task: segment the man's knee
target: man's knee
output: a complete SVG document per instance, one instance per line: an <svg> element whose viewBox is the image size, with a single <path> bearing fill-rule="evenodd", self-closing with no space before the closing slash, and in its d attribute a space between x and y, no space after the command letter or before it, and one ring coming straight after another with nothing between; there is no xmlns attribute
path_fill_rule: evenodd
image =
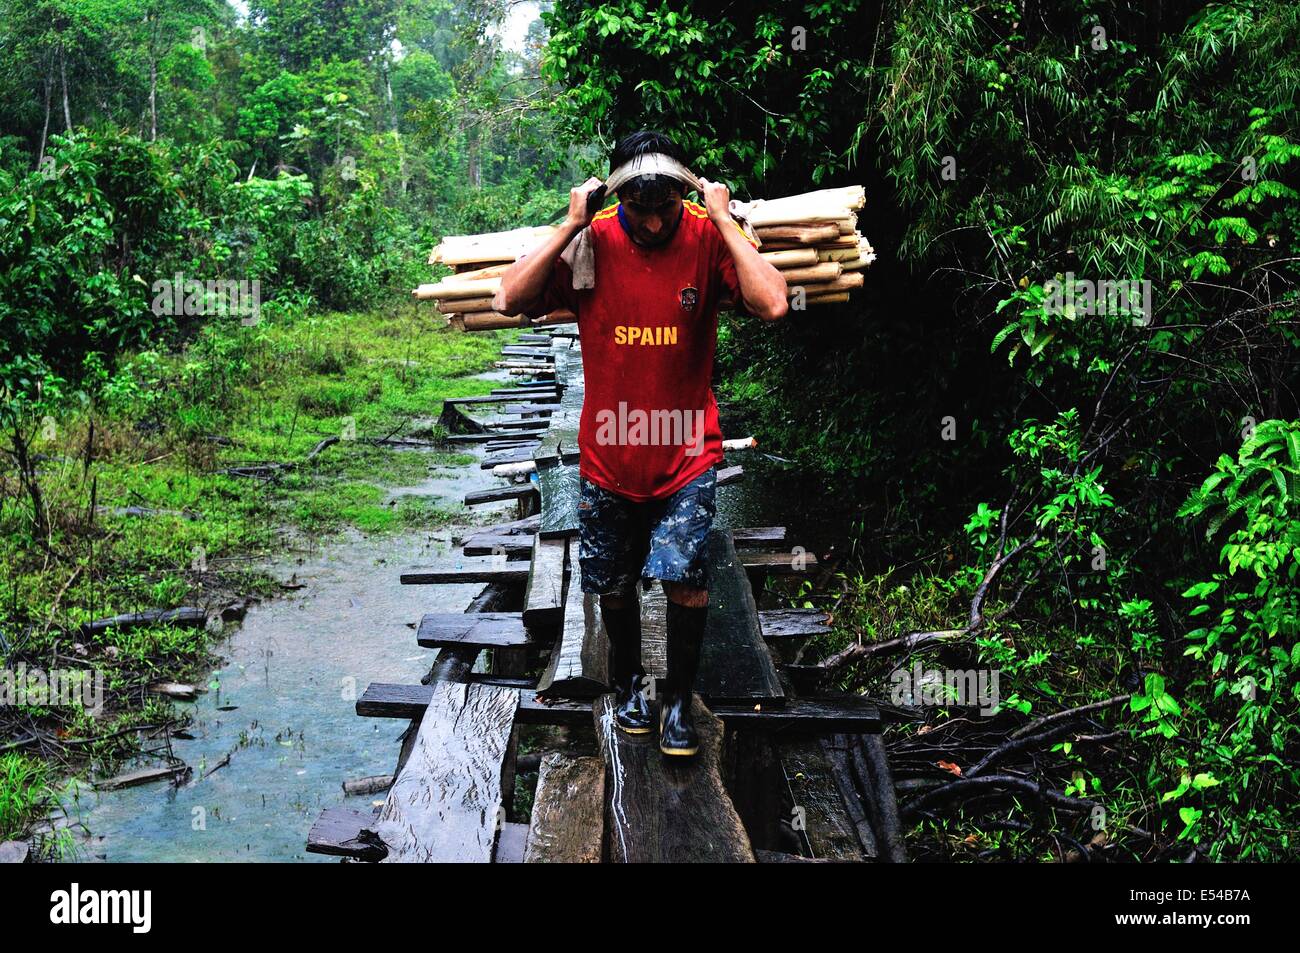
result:
<svg viewBox="0 0 1300 953"><path fill-rule="evenodd" d="M666 595L669 601L691 608L708 608L708 590L678 582L671 582L665 581L664 586Z"/></svg>

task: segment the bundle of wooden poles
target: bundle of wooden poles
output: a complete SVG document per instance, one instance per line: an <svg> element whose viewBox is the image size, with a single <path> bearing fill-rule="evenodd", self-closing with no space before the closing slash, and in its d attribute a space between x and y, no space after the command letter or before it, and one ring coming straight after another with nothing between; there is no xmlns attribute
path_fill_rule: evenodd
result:
<svg viewBox="0 0 1300 953"><path fill-rule="evenodd" d="M876 258L873 249L857 228L857 210L863 207L866 195L860 185L738 204L737 211L752 227L760 242L760 254L779 269L786 281L793 308L847 301L851 290L863 286L862 270ZM458 330L474 331L564 323L576 320L573 312L559 311L537 318L507 316L494 311L491 304L505 269L555 231L550 225L487 234L445 237L432 251L428 263L452 267L456 273L433 283L420 285L413 293L418 300L434 300L438 311Z"/></svg>

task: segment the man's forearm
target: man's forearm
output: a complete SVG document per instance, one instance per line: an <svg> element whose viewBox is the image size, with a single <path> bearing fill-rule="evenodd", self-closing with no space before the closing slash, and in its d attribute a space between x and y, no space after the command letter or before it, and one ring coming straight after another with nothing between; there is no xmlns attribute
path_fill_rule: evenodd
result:
<svg viewBox="0 0 1300 953"><path fill-rule="evenodd" d="M574 236L581 230L582 226L566 221L537 248L511 266L502 276L499 290L493 300L493 308L500 313L512 316L521 313L534 305L542 296L555 263Z"/></svg>
<svg viewBox="0 0 1300 953"><path fill-rule="evenodd" d="M763 258L756 248L748 241L732 218L713 220L733 258L744 304L749 312L765 320L778 320L788 313L787 287L784 279L776 268Z"/></svg>

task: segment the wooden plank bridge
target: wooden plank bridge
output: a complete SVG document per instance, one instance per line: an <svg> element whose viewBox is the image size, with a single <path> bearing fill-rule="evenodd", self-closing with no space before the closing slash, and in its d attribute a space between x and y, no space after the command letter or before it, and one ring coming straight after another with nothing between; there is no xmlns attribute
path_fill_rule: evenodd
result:
<svg viewBox="0 0 1300 953"><path fill-rule="evenodd" d="M815 571L816 557L789 548L784 527L715 527L709 538L710 604L694 705L702 747L696 758L662 758L655 735L630 736L615 730L608 684L608 645L596 599L580 591L577 547L578 423L583 397L582 352L572 325L526 335L501 351L505 363L525 365L529 381L479 397L446 400L443 419L458 440L484 448L484 465L521 464L510 485L466 495L466 505L514 500L519 517L461 538L459 568L413 567L400 574L403 584L487 584L464 613L430 613L418 622L417 644L437 652L422 684L370 684L356 703L357 715L408 720L392 784L383 800L365 811L342 806L325 810L311 828L306 849L358 862L788 862L902 860L892 782L879 738L883 723L908 714L861 697L798 694L779 662L780 646L829 632L826 614L813 609L758 609L752 583L770 574ZM666 602L660 586L641 594L643 662L651 677L665 674ZM520 740L541 753L524 756L537 776L529 812L515 812ZM469 406L506 418L484 425L462 413ZM741 466L719 468L719 484L741 480Z"/></svg>

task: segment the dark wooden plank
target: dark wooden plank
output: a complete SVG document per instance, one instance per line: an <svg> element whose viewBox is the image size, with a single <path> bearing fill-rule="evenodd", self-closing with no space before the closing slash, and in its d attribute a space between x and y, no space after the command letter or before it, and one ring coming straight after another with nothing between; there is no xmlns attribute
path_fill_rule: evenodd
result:
<svg viewBox="0 0 1300 953"><path fill-rule="evenodd" d="M146 784L161 780L172 780L179 776L188 775L192 769L186 764L178 764L144 768L109 778L95 781L94 785L97 790L114 790Z"/></svg>
<svg viewBox="0 0 1300 953"><path fill-rule="evenodd" d="M832 631L827 611L819 609L776 609L759 611L759 618L763 639L805 637L826 634Z"/></svg>
<svg viewBox="0 0 1300 953"><path fill-rule="evenodd" d="M540 418L527 418L529 419L511 420L502 420L494 421L490 426L502 430L511 431L528 430L537 431L546 426L547 422Z"/></svg>
<svg viewBox="0 0 1300 953"><path fill-rule="evenodd" d="M503 535L497 536L478 534L465 542L463 549L464 554L471 557L488 555L500 557L511 557L531 554L532 546L528 538L517 535Z"/></svg>
<svg viewBox="0 0 1300 953"><path fill-rule="evenodd" d="M471 672L466 675L464 681L480 684L487 684L513 688L522 692L529 691L536 692L536 678L527 676L510 676L487 672Z"/></svg>
<svg viewBox="0 0 1300 953"><path fill-rule="evenodd" d="M563 619L560 634L552 651L550 661L538 684L538 692L544 696L572 698L591 698L606 690L608 685L608 640L599 609L597 597L582 592L576 568L578 564L578 542L570 539L568 557L570 567L574 567L566 590Z"/></svg>
<svg viewBox="0 0 1300 953"><path fill-rule="evenodd" d="M833 780L837 786L846 812L846 819L856 834L863 852L867 858L875 859L879 857L879 850L863 799L855 781L848 734L835 734L827 738L820 739L820 744L831 769Z"/></svg>
<svg viewBox="0 0 1300 953"><path fill-rule="evenodd" d="M415 567L400 574L400 583L410 585L479 582L516 582L522 584L527 580L528 565L523 562L503 562L495 557L466 557L461 560L461 567L447 570Z"/></svg>
<svg viewBox="0 0 1300 953"><path fill-rule="evenodd" d="M500 408L498 412L505 415L513 414L518 415L537 414L548 417L553 413L556 408L557 404L535 403L522 403L508 404Z"/></svg>
<svg viewBox="0 0 1300 953"><path fill-rule="evenodd" d="M486 503L526 499L537 495L538 491L537 487L530 484L518 485L471 492L465 495L464 503L467 507Z"/></svg>
<svg viewBox="0 0 1300 953"><path fill-rule="evenodd" d="M740 555L740 559L746 570L757 572L764 572L776 575L784 575L810 573L818 567L818 559L814 553L805 551L793 552L766 552L746 551Z"/></svg>
<svg viewBox="0 0 1300 953"><path fill-rule="evenodd" d="M497 465L532 461L534 450L520 447L488 454L484 456L480 463L480 469L491 469Z"/></svg>
<svg viewBox="0 0 1300 953"><path fill-rule="evenodd" d="M522 518L499 523L477 529L473 534L457 535L453 536L453 541L462 542L470 535L481 533L496 535L517 534L530 536L538 531L540 523L540 515L534 514Z"/></svg>
<svg viewBox="0 0 1300 953"><path fill-rule="evenodd" d="M762 706L717 704L713 708L714 714L732 727L775 732L794 730L872 734L881 731L881 719L878 707L866 698L830 699L790 699L782 708L766 708ZM590 714L590 701L576 701L559 698L538 698L536 686L521 684L523 680L483 674L471 677L477 683L513 687L520 691L518 719L521 724L585 724ZM430 701L431 690L428 685L373 682L369 684L354 706L359 716L413 719L419 719Z"/></svg>
<svg viewBox="0 0 1300 953"><path fill-rule="evenodd" d="M742 466L730 466L717 469L716 477L716 486L720 487L738 482L743 478L744 472Z"/></svg>
<svg viewBox="0 0 1300 953"><path fill-rule="evenodd" d="M489 395L459 398L445 398L443 403L455 405L484 404L505 404L525 400L540 404L544 403L553 409L559 402L558 394L549 391L531 390L521 392L513 390L507 392L494 392Z"/></svg>
<svg viewBox="0 0 1300 953"><path fill-rule="evenodd" d="M709 699L711 704L722 702L735 703L760 702L768 706L780 706L784 701L784 694L771 658L760 632L757 610L749 582L728 531L716 528L710 532L708 545L710 565L709 606L696 690Z"/></svg>
<svg viewBox="0 0 1300 953"><path fill-rule="evenodd" d="M551 416L549 433L556 435L559 448L559 458L561 463L576 464L579 458L578 435L584 398L584 390L579 380L564 389L559 407Z"/></svg>
<svg viewBox="0 0 1300 953"><path fill-rule="evenodd" d="M537 348L518 345L502 347L500 353L505 356L514 356L540 359L546 361L554 361L554 354L550 348Z"/></svg>
<svg viewBox="0 0 1300 953"><path fill-rule="evenodd" d="M597 740L606 771L606 820L610 861L622 863L641 862L754 862L755 858L743 824L721 780L719 768L723 731L721 722L694 696L694 718L701 741L699 753L691 758L666 758L660 753L655 735L629 736L616 729L612 693L599 697L593 707Z"/></svg>
<svg viewBox="0 0 1300 953"><path fill-rule="evenodd" d="M800 729L811 731L840 731L866 734L880 732L882 724L881 712L878 705L870 699L856 696L847 696L833 699L811 698L786 699L778 706L763 702L752 704L713 704L714 711L729 727L776 732Z"/></svg>
<svg viewBox="0 0 1300 953"><path fill-rule="evenodd" d="M599 757L575 757L560 753L551 753L541 760L524 861L528 863L601 863L603 850L605 766Z"/></svg>
<svg viewBox="0 0 1300 953"><path fill-rule="evenodd" d="M813 858L844 861L865 861L869 856L860 841L853 819L849 816L834 770L817 738L807 736L775 738L774 742L794 807L792 827L804 845L806 854Z"/></svg>
<svg viewBox="0 0 1300 953"><path fill-rule="evenodd" d="M364 826L389 849L383 862L490 862L503 809L502 771L518 705L519 692L508 688L438 681L430 686L432 694L408 760L397 777L377 817Z"/></svg>
<svg viewBox="0 0 1300 953"><path fill-rule="evenodd" d="M785 542L786 538L787 528L783 526L770 526L766 527L752 527L732 528L733 543L739 548L762 546Z"/></svg>
<svg viewBox="0 0 1300 953"><path fill-rule="evenodd" d="M83 635L99 634L109 629L127 630L151 625L201 626L206 623L207 614L204 609L196 607L180 607L172 609L153 609L107 617L82 624L79 629Z"/></svg>
<svg viewBox="0 0 1300 953"><path fill-rule="evenodd" d="M806 857L781 851L765 850L755 850L756 861L761 864L792 863L796 864L803 863L815 864L824 863L830 863L831 861L814 858Z"/></svg>
<svg viewBox="0 0 1300 953"><path fill-rule="evenodd" d="M453 444L475 444L488 443L504 439L509 439L513 440L522 439L522 435L535 434L539 436L545 432L539 428L531 430L521 430L513 431L491 430L478 433L466 434L453 434L444 438L445 442Z"/></svg>
<svg viewBox="0 0 1300 953"><path fill-rule="evenodd" d="M367 825L375 820L375 812L341 807L331 807L321 812L309 831L306 848L307 852L328 855L349 857L373 862L381 860L387 853L387 848L371 836L366 837L361 834Z"/></svg>
<svg viewBox="0 0 1300 953"><path fill-rule="evenodd" d="M457 645L477 646L483 648L515 648L528 647L534 644L525 630L521 613L493 612L473 613L431 613L423 616L416 636L419 646L434 648Z"/></svg>
<svg viewBox="0 0 1300 953"><path fill-rule="evenodd" d="M541 526L539 532L544 538L562 538L576 535L578 531L578 514L577 507L580 491L580 476L578 465L557 465L538 469L538 478L541 497Z"/></svg>
<svg viewBox="0 0 1300 953"><path fill-rule="evenodd" d="M532 555L522 617L525 626L553 628L562 623L564 607L564 580L567 546L564 540L546 539L537 534L532 540Z"/></svg>
<svg viewBox="0 0 1300 953"><path fill-rule="evenodd" d="M555 384L541 384L534 385L500 388L494 389L490 392L491 396L504 396L516 399L522 398L531 400L536 399L536 395L541 395L547 397L553 397L557 404L559 399L559 391Z"/></svg>

